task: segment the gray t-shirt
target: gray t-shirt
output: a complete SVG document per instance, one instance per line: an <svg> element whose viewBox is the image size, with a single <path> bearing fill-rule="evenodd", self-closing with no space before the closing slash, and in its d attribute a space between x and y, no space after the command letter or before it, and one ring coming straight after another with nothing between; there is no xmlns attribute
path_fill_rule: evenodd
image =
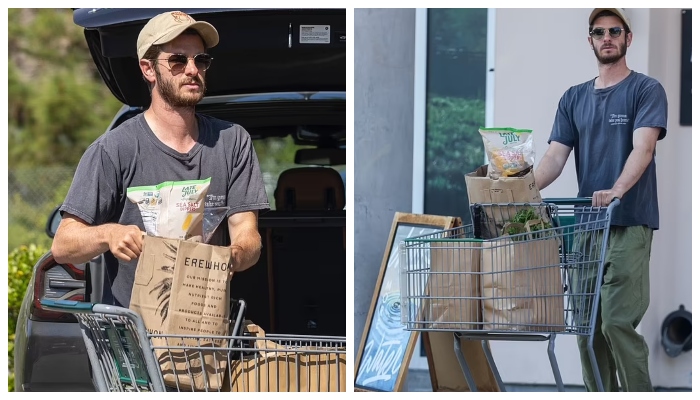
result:
<svg viewBox="0 0 700 400"><path fill-rule="evenodd" d="M61 210L76 215L90 224L96 225L110 222L125 225L136 225L145 230L138 206L127 199L127 187L156 185L165 181L197 180L212 178L205 201L205 207L230 206L229 216L238 212L269 209L269 204L257 157L249 133L239 125L202 115L198 115L200 133L197 144L186 154L179 153L161 142L152 131L146 122L143 114L139 114L116 128L102 135L90 145L80 160L73 181ZM122 306L129 305L137 260L127 263L119 261L109 251L104 254L113 295ZM215 232L209 244L230 246L227 222L225 218Z"/></svg>
<svg viewBox="0 0 700 400"><path fill-rule="evenodd" d="M633 131L642 127L655 127L662 128L658 140L663 139L666 135L668 108L665 90L658 81L643 74L632 71L630 75L614 86L602 89L595 89L593 80L571 87L561 97L549 141L556 141L573 148L579 188L578 197L591 197L594 191L610 189L618 179L633 148ZM613 211L612 225L625 226L643 225L655 229L659 229L659 214L655 158L650 163L638 181L623 197L619 207Z"/></svg>

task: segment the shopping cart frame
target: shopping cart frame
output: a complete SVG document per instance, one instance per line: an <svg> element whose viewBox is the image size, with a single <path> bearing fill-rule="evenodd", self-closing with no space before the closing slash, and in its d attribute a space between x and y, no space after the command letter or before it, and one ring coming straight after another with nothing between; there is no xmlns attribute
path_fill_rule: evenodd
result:
<svg viewBox="0 0 700 400"><path fill-rule="evenodd" d="M109 392L111 388L108 384L109 377L104 376L113 369L106 365L101 353L108 349L96 343L100 341L105 342L105 336L96 339L93 335L93 330L98 328L95 323L101 323L105 326L111 325L111 329L117 329L118 322L128 322L137 328L131 333L137 341L140 350L138 356L143 356L142 360L145 364L148 380L147 384L149 391L162 392L167 391L159 368L155 361L155 357L150 357L152 346L147 334L147 330L141 317L133 311L125 308L112 305L68 300L40 299L43 308L74 314L78 320L86 348L92 374L93 383L98 392ZM137 382L137 372L131 363L127 363L126 367L129 378L133 382ZM119 342L119 347L112 351L118 351L124 356L128 350ZM144 388L135 386L134 391L140 391Z"/></svg>
<svg viewBox="0 0 700 400"><path fill-rule="evenodd" d="M226 360L228 366L239 358L232 358L233 354L243 360L246 354L252 357L256 387L254 391L265 391L260 388L265 382L258 383L261 353L271 351L287 361L295 355L337 355L333 372L330 363L325 369L328 381L334 371L338 379L336 386L340 389L340 355L346 353L345 337L311 335L269 334L253 337L244 335L244 317L246 305L244 300L232 301L231 311L235 314L235 320L231 320L230 334L219 336L203 336L149 333L141 317L135 312L129 309L112 305L64 300L41 299L44 308L75 314L78 320L86 347L95 388L100 392L117 391L203 391L188 387L181 387L179 377L175 381L175 387L166 384L156 354L159 350L172 360L172 352L198 352L202 365L204 361L202 353L227 353L219 361ZM137 347L131 351L119 340L115 341L108 340L105 327L115 329L117 325L131 333ZM205 374L205 391L225 391L234 387L234 383L224 377L219 388L210 388ZM224 348L200 347L199 340L227 342ZM168 343L171 338L175 340L197 340L197 346L187 345L183 342L175 345ZM291 381L286 383L288 389L295 386L299 390L301 381L298 375L295 383ZM319 377L314 383L320 389L325 383L330 391L331 381L321 382ZM245 392L252 388L245 382L235 386ZM165 339L167 344L154 345L153 338ZM188 361L186 374L192 379L192 372ZM310 346L315 348L299 350L298 346ZM114 363L126 360L130 362L120 363L122 370ZM279 369L276 386L279 391ZM277 347L268 348L269 341ZM268 387L273 385L268 377ZM296 371L301 368L297 362ZM316 371L321 371L320 363ZM261 341L263 346L257 347Z"/></svg>
<svg viewBox="0 0 700 400"><path fill-rule="evenodd" d="M557 332L552 331L535 333L527 332L511 332L480 330L465 330L416 327L407 320L418 310L409 310L407 304L402 304L403 319L407 324L407 330L424 331L446 330L454 332L454 349L456 357L471 391L477 391L477 387L470 369L461 351L461 340L480 340L485 356L500 390L505 392L505 387L495 364L488 342L492 340L509 341L548 341L547 353L554 376L558 391L565 391L558 364L554 351ZM600 260L596 261L597 269L596 286L594 290L589 318L589 323L593 325L587 335L587 346L590 360L593 368L596 385L599 391L603 390L600 373L593 349L593 337L595 330L595 322L599 311L600 293L613 210L619 205L620 200L616 198L606 207L592 207L590 198L548 198L539 203L522 203L478 204L472 205L472 226L456 228L442 232L446 236L459 229L465 231L469 228L479 233L481 222L477 220L480 213L474 212L474 208L494 206L514 207L541 206L579 206L606 212L604 221L594 221L595 223L606 222L602 232L602 240L600 254ZM439 233L404 240L400 245L402 256L402 290L407 292L407 264L406 252L411 243L436 241L445 243L446 239L425 239L429 237L435 238ZM561 243L560 254L562 267L567 264L568 243ZM461 239L455 241L472 241L489 242L490 239L464 239L464 232ZM560 227L555 224L552 230L570 225L562 223ZM405 292L402 296L402 302L406 302ZM459 299L475 299L472 297L459 297ZM577 334L574 332L563 332L567 334Z"/></svg>

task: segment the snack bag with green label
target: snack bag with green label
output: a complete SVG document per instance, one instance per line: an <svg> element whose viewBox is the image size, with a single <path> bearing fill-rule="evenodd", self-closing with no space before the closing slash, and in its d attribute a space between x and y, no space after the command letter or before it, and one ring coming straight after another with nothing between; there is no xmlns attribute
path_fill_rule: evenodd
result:
<svg viewBox="0 0 700 400"><path fill-rule="evenodd" d="M535 155L534 144L532 138L532 130L526 129L504 128L482 128L479 129L483 141L489 164L488 169L488 173L491 178L496 179L500 177L509 177L516 176L534 165Z"/></svg>
<svg viewBox="0 0 700 400"><path fill-rule="evenodd" d="M203 235L203 225L204 203L209 186L211 178L201 180L179 181L166 181L154 186L144 186L127 188L127 198L138 205L147 235L176 239L191 240L201 242Z"/></svg>

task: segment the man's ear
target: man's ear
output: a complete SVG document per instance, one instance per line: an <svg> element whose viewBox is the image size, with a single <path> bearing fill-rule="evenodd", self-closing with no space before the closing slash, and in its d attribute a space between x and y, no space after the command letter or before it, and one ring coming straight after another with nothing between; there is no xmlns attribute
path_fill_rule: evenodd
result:
<svg viewBox="0 0 700 400"><path fill-rule="evenodd" d="M152 64L149 60L142 59L139 61L139 65L143 75L146 80L152 83L155 82L155 71Z"/></svg>

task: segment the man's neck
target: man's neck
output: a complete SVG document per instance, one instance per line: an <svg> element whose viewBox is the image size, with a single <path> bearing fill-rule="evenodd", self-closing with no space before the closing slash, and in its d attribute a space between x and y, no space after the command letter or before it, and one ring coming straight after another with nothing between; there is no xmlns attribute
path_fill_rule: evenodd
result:
<svg viewBox="0 0 700 400"><path fill-rule="evenodd" d="M632 71L626 65L625 57L612 64L599 64L599 75L595 82L595 87L598 89L614 86L626 78Z"/></svg>
<svg viewBox="0 0 700 400"><path fill-rule="evenodd" d="M197 120L195 114L194 107L173 108L166 105L158 99L154 98L150 107L144 112L144 116L149 126L154 133L163 143L181 153L187 153L194 145L198 141L199 134Z"/></svg>

